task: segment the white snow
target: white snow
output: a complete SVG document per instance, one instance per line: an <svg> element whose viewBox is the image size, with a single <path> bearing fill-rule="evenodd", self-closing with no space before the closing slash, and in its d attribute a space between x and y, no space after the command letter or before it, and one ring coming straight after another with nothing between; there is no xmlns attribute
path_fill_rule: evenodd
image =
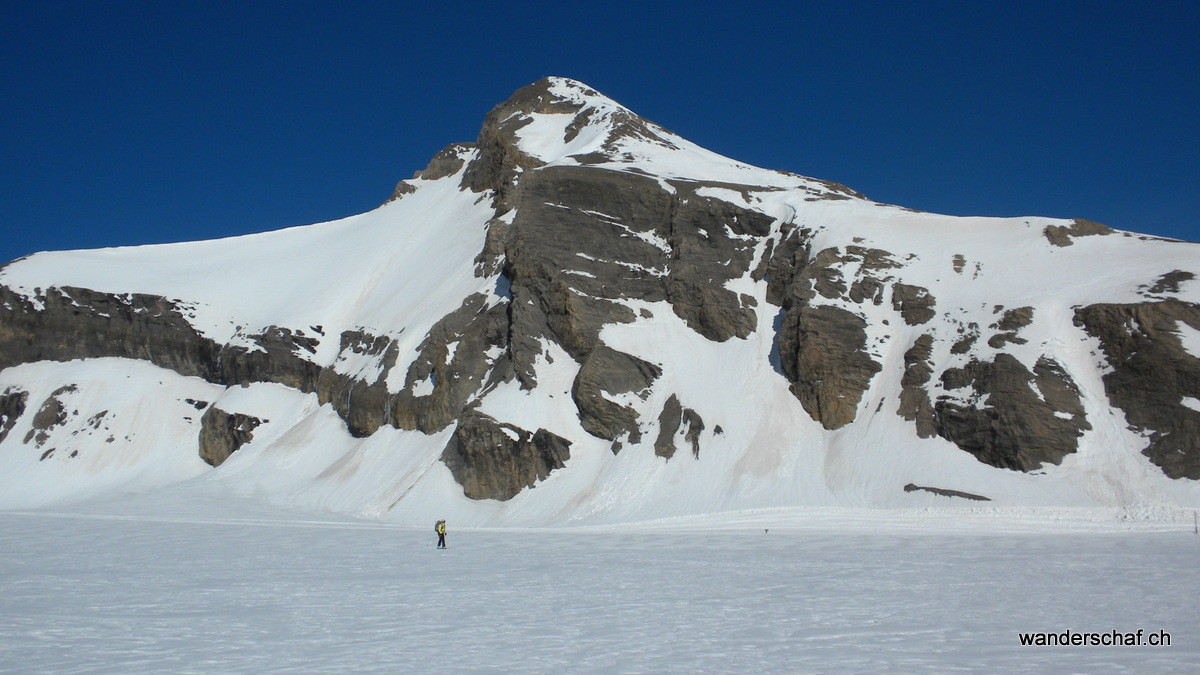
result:
<svg viewBox="0 0 1200 675"><path fill-rule="evenodd" d="M11 389L28 392L27 412L17 419L0 451L0 509L31 508L104 494L151 490L206 474L210 468L198 456L198 439L202 412L186 400L212 402L225 392L225 388L130 359L94 359L64 363L40 362L4 369L0 392ZM45 441L38 441L33 424L35 414L65 385L75 387L54 397L64 404L66 420L47 429Z"/></svg>
<svg viewBox="0 0 1200 675"><path fill-rule="evenodd" d="M416 529L274 509L198 489L56 511L0 514L0 649L6 667L26 672L398 672L857 672L973 669L994 672L1187 672L1200 656L1195 630L1200 614L1191 592L1200 582L1191 523L1147 529L1134 520L1093 532L1030 524L1019 517L964 520L944 529L876 515L856 518L819 513L768 513L601 528L470 530L449 519L448 550L435 550L431 521ZM1022 647L1019 632L1167 632L1170 647Z"/></svg>
<svg viewBox="0 0 1200 675"><path fill-rule="evenodd" d="M431 395L435 389L435 377L432 373L426 378L415 382L411 390L414 396L421 397Z"/></svg>
<svg viewBox="0 0 1200 675"><path fill-rule="evenodd" d="M1189 355L1200 357L1200 330L1195 329L1183 322L1177 322L1176 329L1182 345Z"/></svg>

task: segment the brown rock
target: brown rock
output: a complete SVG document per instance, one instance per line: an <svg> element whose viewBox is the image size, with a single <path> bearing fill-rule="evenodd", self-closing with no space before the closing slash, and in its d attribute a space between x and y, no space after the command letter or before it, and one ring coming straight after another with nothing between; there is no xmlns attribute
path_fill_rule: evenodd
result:
<svg viewBox="0 0 1200 675"><path fill-rule="evenodd" d="M784 374L792 383L790 389L813 419L819 422L827 429L837 429L854 421L858 405L872 378L882 368L866 351L866 322L860 317L840 308L829 306L805 306L797 310L790 310L784 315L779 337L779 353Z"/></svg>
<svg viewBox="0 0 1200 675"><path fill-rule="evenodd" d="M551 472L564 466L570 455L570 442L541 428L533 434L516 426L499 422L489 416L470 410L461 416L453 434L442 455L441 459L450 470L468 498L506 500L510 499L523 490L548 477Z"/></svg>
<svg viewBox="0 0 1200 675"><path fill-rule="evenodd" d="M199 454L204 461L214 467L220 466L230 455L252 439L254 430L263 423L261 419L239 413L230 413L211 405L201 418L201 428L199 436Z"/></svg>
<svg viewBox="0 0 1200 675"><path fill-rule="evenodd" d="M1001 353L991 362L973 361L963 368L952 368L941 374L942 384L948 390L971 388L966 403L944 398L934 403L937 433L983 462L997 467L1025 471L1037 469L1045 463L1059 464L1064 456L1077 450L1077 443L1084 430L1092 428L1085 417L1078 390L1063 368L1049 357L1040 358L1032 373L1012 355Z"/></svg>
<svg viewBox="0 0 1200 675"><path fill-rule="evenodd" d="M1123 410L1128 423L1138 431L1149 435L1149 444L1142 452L1169 477L1200 480L1200 413L1182 404L1185 397L1200 398L1200 359L1184 348L1179 333L1182 325L1200 331L1200 306L1172 299L1132 304L1096 304L1077 309L1074 322L1100 341L1105 357L1113 370L1103 376L1105 390L1112 405Z"/></svg>
<svg viewBox="0 0 1200 675"><path fill-rule="evenodd" d="M652 384L662 371L655 365L628 354L600 345L591 352L580 368L571 391L572 397L578 409L582 426L589 433L597 437L612 441L615 453L620 447L618 440L626 435L633 444L641 441L637 412L632 408L615 403L605 396L632 393L646 397Z"/></svg>

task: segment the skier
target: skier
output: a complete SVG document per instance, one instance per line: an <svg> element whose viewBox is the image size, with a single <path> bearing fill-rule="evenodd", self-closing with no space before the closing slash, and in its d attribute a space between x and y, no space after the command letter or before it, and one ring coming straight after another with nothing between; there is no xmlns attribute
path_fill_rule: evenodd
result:
<svg viewBox="0 0 1200 675"><path fill-rule="evenodd" d="M445 536L446 536L446 520L438 520L435 525L435 531L438 535L438 543L437 548L442 549L446 548Z"/></svg>

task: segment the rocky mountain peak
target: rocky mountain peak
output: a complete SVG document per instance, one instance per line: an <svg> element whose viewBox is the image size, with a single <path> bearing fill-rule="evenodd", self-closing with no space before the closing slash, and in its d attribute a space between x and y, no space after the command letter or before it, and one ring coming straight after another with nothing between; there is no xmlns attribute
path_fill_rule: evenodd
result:
<svg viewBox="0 0 1200 675"><path fill-rule="evenodd" d="M563 77L547 77L519 89L508 99L491 110L486 116L475 145L479 155L468 171L464 184L475 191L494 190L501 203L521 172L549 165L593 165L636 161L646 154L638 145L649 145L660 149L679 150L681 139L638 115L583 83Z"/></svg>
<svg viewBox="0 0 1200 675"><path fill-rule="evenodd" d="M582 82L565 77L549 76L536 81L517 90L505 101L497 105L492 111L503 113L505 117L514 114L551 114L578 113L589 108L594 110L613 109L626 109L615 101Z"/></svg>
<svg viewBox="0 0 1200 675"><path fill-rule="evenodd" d="M722 505L863 504L899 506L973 495L1003 503L1123 504L1175 495L1199 503L1200 479L1200 267L1194 247L1142 237L1084 221L948 217L879 204L836 184L748 165L694 145L575 80L546 78L522 88L487 114L476 141L449 145L398 189L388 206L341 221L220 241L31 256L0 269L0 504L20 489L39 490L89 463L167 453L181 477L217 468L224 480L260 480L288 493L413 520L449 508L472 522L543 522L586 517L640 518ZM139 395L114 395L113 382L138 388ZM172 442L145 435L147 426L167 430ZM149 413L176 426L143 424Z"/></svg>
<svg viewBox="0 0 1200 675"><path fill-rule="evenodd" d="M500 214L513 209L511 196L523 173L546 167L596 167L672 179L773 190L799 189L818 199L866 199L863 195L840 184L782 171L761 169L712 152L689 141L643 117L584 83L564 77L547 77L520 88L488 113L474 143L455 143L440 151L415 178L436 179L450 175L468 165L461 184L475 192L491 191ZM412 191L415 186L404 180L397 187L394 199Z"/></svg>
<svg viewBox="0 0 1200 675"><path fill-rule="evenodd" d="M563 77L547 77L519 89L507 100L494 108L485 119L480 139L494 134L517 149L546 163L563 162L585 164L598 162L602 157L591 158L588 153L598 153L607 159L619 159L617 144L622 139L633 138L667 148L678 149L679 138L583 83Z"/></svg>

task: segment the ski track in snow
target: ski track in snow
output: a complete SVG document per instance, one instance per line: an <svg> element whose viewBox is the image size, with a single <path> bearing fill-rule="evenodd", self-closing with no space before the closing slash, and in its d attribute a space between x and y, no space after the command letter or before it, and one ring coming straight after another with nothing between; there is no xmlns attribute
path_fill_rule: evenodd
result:
<svg viewBox="0 0 1200 675"><path fill-rule="evenodd" d="M874 531L865 522L832 529L762 528L754 519L688 527L655 525L534 529L450 529L448 551L437 551L431 531L280 511L237 501L199 506L185 498L169 504L160 496L60 512L0 512L0 650L4 671L139 672L430 670L497 672L780 671L980 668L990 670L1078 671L1124 669L1183 672L1200 655L1193 629L1200 621L1194 598L1200 575L1194 561L1200 539L1189 532L994 533ZM1168 631L1172 647L1021 648L1018 631Z"/></svg>

